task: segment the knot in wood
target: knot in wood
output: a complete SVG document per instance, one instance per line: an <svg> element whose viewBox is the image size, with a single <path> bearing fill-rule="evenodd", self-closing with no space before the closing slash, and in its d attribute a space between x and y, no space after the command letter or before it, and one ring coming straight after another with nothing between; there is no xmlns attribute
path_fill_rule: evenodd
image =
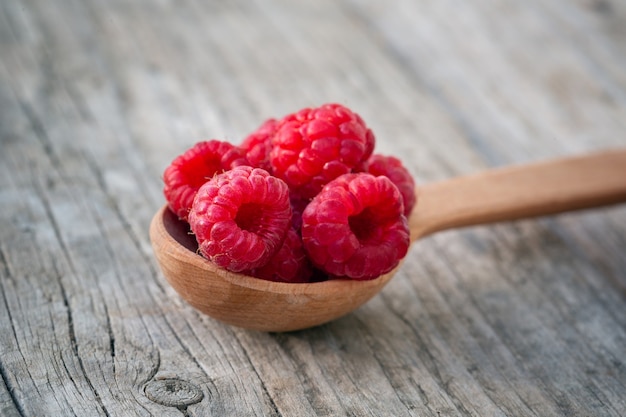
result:
<svg viewBox="0 0 626 417"><path fill-rule="evenodd" d="M200 402L204 396L202 390L195 385L189 382L177 379L170 378L170 379L155 380L148 382L144 388L144 392L149 399L159 404L174 407L185 407Z"/></svg>

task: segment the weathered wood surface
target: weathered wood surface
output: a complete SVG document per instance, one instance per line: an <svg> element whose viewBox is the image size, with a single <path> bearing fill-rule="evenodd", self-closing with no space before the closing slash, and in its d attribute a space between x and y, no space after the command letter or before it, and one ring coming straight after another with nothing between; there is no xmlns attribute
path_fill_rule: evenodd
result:
<svg viewBox="0 0 626 417"><path fill-rule="evenodd" d="M0 416L191 416L226 415L613 416L626 416L626 206L436 234L413 247L402 269L382 293L353 314L318 328L287 334L266 334L225 326L195 312L166 284L154 260L147 233L150 218L163 202L160 174L171 159L199 139L218 138L237 142L266 118L330 101L342 102L360 113L377 134L379 152L399 155L422 183L499 166L626 145L626 3L620 0L358 1L291 2L0 0Z"/></svg>

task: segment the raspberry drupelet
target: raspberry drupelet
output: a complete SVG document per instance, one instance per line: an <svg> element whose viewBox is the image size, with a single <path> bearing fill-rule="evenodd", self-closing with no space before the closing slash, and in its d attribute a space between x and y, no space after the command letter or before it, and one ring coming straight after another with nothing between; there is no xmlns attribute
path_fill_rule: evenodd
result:
<svg viewBox="0 0 626 417"><path fill-rule="evenodd" d="M273 174L287 182L293 192L304 198L313 198L326 183L341 175L351 172L353 168L366 160L372 154L375 143L374 135L358 114L339 104L326 104L316 108L306 108L283 118L278 123L275 135L273 136L270 160Z"/></svg>
<svg viewBox="0 0 626 417"><path fill-rule="evenodd" d="M210 140L197 143L181 155L175 158L169 166L165 169L163 177L164 183L164 188L163 192L170 208L180 218L186 221L194 198L199 188L213 176L241 165L249 165L243 150L227 142L216 140Z"/></svg>
<svg viewBox="0 0 626 417"><path fill-rule="evenodd" d="M302 218L302 237L304 247L313 264L333 276L362 280L372 279L392 270L407 253L410 241L410 235L401 195L397 187L385 176L376 177L367 173L349 173L341 176L327 184L305 209Z"/></svg>
<svg viewBox="0 0 626 417"><path fill-rule="evenodd" d="M291 225L292 218L288 186L281 180L272 176L265 170L248 166L239 166L216 176L201 186L195 197L189 216L189 224L198 241L200 253L219 266L235 272L250 270L265 265L281 246Z"/></svg>

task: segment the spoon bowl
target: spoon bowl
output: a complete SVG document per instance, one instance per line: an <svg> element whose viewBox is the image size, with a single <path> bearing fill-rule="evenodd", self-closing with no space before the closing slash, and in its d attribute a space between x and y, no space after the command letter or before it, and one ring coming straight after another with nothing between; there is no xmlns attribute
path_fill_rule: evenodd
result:
<svg viewBox="0 0 626 417"><path fill-rule="evenodd" d="M188 224L181 220L164 205L156 214L151 222L150 233L155 255L168 282L191 306L208 315L230 325L264 331L288 331L317 326L347 314L357 308L379 292L392 277L395 270L370 281L359 281L340 279L307 284L299 284L268 281L229 271L217 266L197 253L197 243L190 233Z"/></svg>
<svg viewBox="0 0 626 417"><path fill-rule="evenodd" d="M339 279L304 284L273 282L228 271L218 267L197 253L197 244L186 223L180 220L164 205L153 217L150 227L150 237L156 258L164 275L172 287L194 308L222 322L239 327L263 331L280 332L304 329L328 322L350 313L376 295L391 279L401 264L390 272L372 280L362 281ZM409 219L412 241L441 230L474 225L526 218L618 203L626 201L626 149L495 170L424 186L417 190L418 202Z"/></svg>

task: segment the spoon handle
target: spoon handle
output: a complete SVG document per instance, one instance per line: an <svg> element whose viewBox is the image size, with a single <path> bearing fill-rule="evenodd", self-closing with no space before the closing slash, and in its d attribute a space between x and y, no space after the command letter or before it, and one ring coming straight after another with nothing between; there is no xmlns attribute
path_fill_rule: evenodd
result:
<svg viewBox="0 0 626 417"><path fill-rule="evenodd" d="M417 189L418 201L410 220L412 238L416 239L441 230L541 216L626 202L626 150L614 150L600 153L491 170L469 176L460 177L424 186Z"/></svg>

